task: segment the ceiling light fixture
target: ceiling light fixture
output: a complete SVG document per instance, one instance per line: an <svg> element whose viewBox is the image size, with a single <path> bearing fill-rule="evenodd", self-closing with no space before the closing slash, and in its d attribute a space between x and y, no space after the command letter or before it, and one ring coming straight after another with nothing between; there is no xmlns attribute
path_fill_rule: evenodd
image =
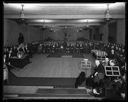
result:
<svg viewBox="0 0 128 102"><path fill-rule="evenodd" d="M24 8L23 10L24 5L20 5L22 6L22 9L20 13L20 17L23 21L24 19Z"/></svg>
<svg viewBox="0 0 128 102"><path fill-rule="evenodd" d="M111 15L110 14L109 3L107 5L107 9L105 14L105 18L108 22L110 19Z"/></svg>
<svg viewBox="0 0 128 102"><path fill-rule="evenodd" d="M24 13L24 5L22 3L21 8L22 8L20 12L20 16L18 20L16 22L19 24L23 24L27 25L29 23L23 18L25 18Z"/></svg>
<svg viewBox="0 0 128 102"><path fill-rule="evenodd" d="M88 21L87 19L87 23L86 27L89 27Z"/></svg>

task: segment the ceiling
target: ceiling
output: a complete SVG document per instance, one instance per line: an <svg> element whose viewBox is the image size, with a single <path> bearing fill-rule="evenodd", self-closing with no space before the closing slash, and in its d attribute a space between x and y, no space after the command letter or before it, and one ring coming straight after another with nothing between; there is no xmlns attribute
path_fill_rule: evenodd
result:
<svg viewBox="0 0 128 102"><path fill-rule="evenodd" d="M91 25L95 26L100 25L104 23L105 13L107 9L107 5L108 3L69 3L3 3L4 7L4 18L7 19L11 19L16 20L20 18L22 18L21 17L20 13L22 9L22 4L23 6L23 12L24 16L23 18L24 20L28 25L41 27L44 26L48 26L52 27L57 26L80 26ZM109 3L109 6L110 18L117 20L120 19L124 19L125 17L125 2L116 2L114 3Z"/></svg>

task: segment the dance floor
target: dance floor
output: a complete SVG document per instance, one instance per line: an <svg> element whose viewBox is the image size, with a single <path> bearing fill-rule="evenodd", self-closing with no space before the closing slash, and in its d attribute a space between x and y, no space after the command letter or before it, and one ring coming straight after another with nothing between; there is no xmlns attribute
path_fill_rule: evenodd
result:
<svg viewBox="0 0 128 102"><path fill-rule="evenodd" d="M80 63L82 59L83 61L83 58L79 56L74 57L46 57L49 55L35 54L32 59L30 59L32 63L31 63L27 65L23 68L22 69L16 68L12 69L11 72L18 77L39 77L46 78L44 77L49 78L76 78L79 74L81 72L80 67ZM84 58L88 59L92 62L92 66L94 66L94 60L95 60L92 56L91 54L87 54L83 56L85 57ZM86 74L90 75L92 69Z"/></svg>

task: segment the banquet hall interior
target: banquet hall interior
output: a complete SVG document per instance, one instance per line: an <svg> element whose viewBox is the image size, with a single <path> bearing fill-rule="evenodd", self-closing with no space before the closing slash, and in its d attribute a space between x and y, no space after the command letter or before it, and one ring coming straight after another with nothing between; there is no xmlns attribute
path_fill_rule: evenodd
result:
<svg viewBox="0 0 128 102"><path fill-rule="evenodd" d="M91 99L102 100L106 99L119 100L126 100L126 47L125 21L126 23L125 16L125 2L91 3L9 3L3 2L3 99L70 99Z"/></svg>

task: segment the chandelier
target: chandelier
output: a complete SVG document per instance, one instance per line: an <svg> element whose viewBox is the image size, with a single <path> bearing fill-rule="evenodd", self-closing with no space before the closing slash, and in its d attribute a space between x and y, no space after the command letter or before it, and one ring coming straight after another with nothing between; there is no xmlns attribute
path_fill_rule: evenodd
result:
<svg viewBox="0 0 128 102"><path fill-rule="evenodd" d="M21 5L22 7L20 14L21 21L22 20L24 20L24 8L23 10L24 5Z"/></svg>
<svg viewBox="0 0 128 102"><path fill-rule="evenodd" d="M109 21L111 16L110 14L109 3L107 5L107 9L105 13L105 17L106 21Z"/></svg>

